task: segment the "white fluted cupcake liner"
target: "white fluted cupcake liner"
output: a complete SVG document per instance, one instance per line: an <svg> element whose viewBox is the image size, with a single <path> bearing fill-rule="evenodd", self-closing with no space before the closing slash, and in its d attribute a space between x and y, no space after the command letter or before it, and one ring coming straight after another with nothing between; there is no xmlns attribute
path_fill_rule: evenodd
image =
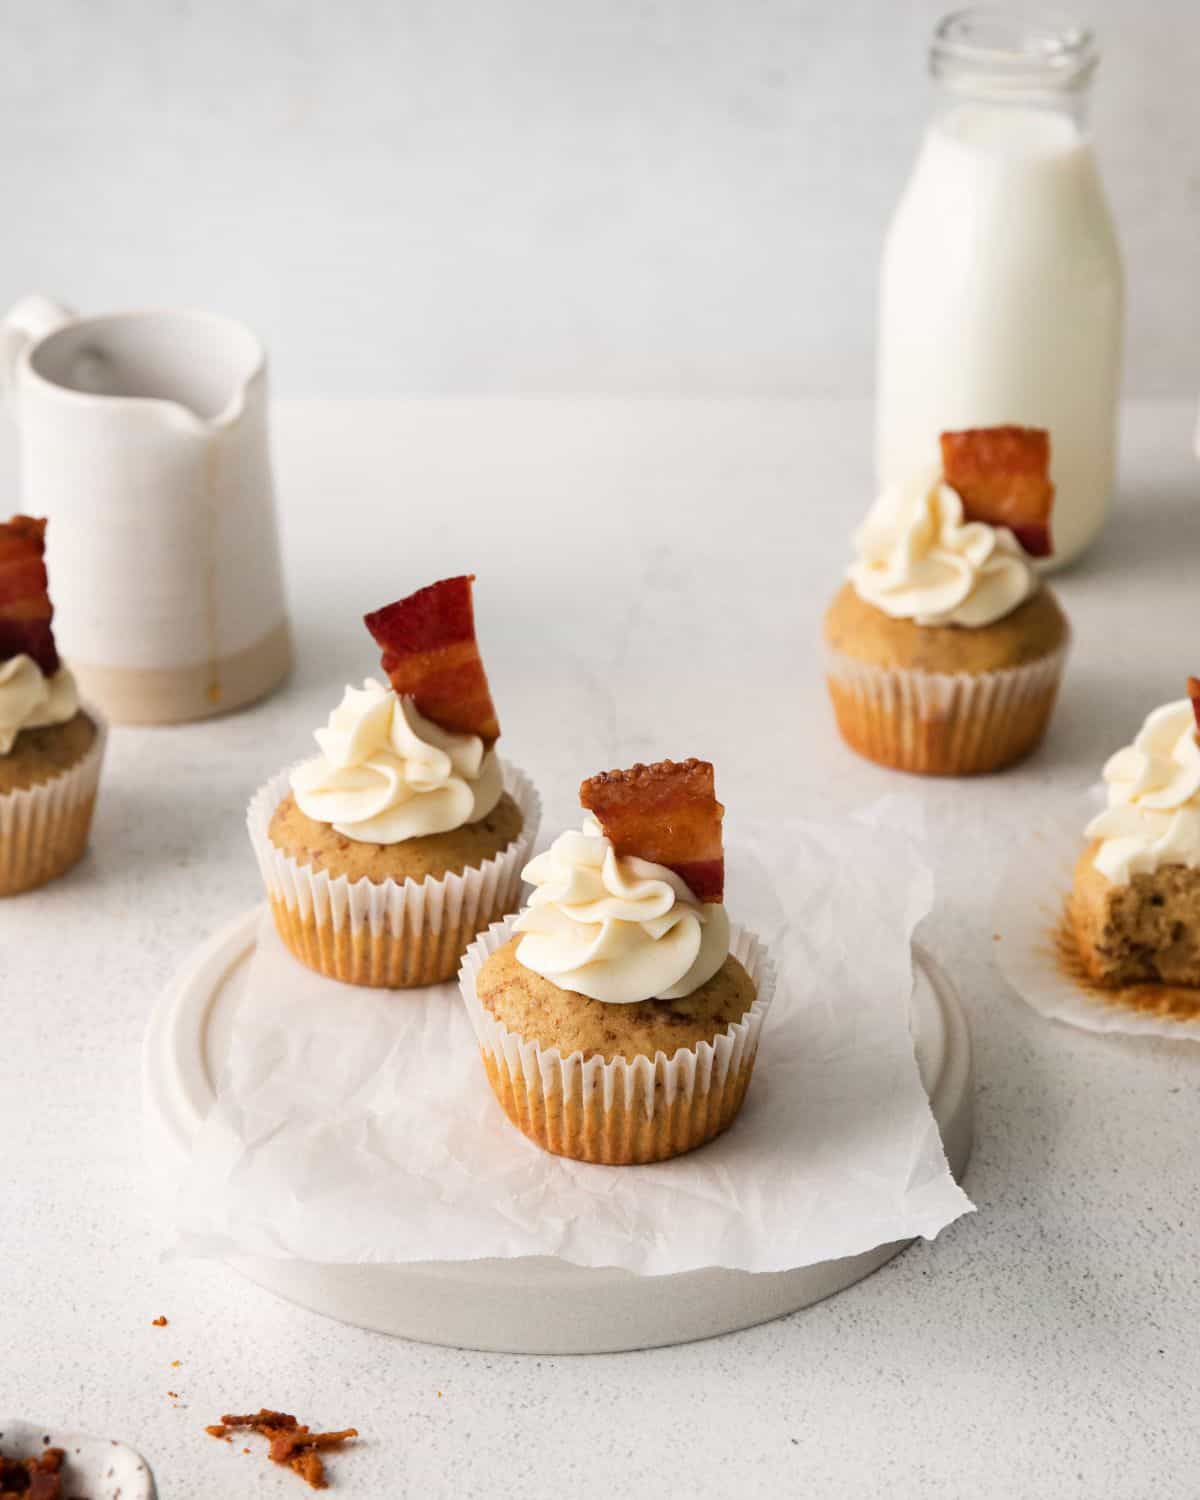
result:
<svg viewBox="0 0 1200 1500"><path fill-rule="evenodd" d="M1029 754L1042 739L1052 713L1070 644L1069 639L1053 652L1032 663L975 674L949 673L878 666L826 647L826 678L840 732L848 744L863 756L891 768L924 774L965 775L997 771Z"/></svg>
<svg viewBox="0 0 1200 1500"><path fill-rule="evenodd" d="M743 1018L713 1039L668 1056L605 1059L575 1052L563 1059L559 1051L509 1031L479 1000L475 983L486 960L512 936L514 914L482 933L468 948L458 977L491 1086L509 1118L525 1135L551 1153L600 1164L631 1165L664 1160L704 1144L729 1127L742 1105L754 1066L761 1030L775 991L776 970L759 938L739 925L732 928L730 953L746 967L757 996ZM581 1005L597 1003L580 996Z"/></svg>
<svg viewBox="0 0 1200 1500"><path fill-rule="evenodd" d="M96 726L95 740L78 763L39 785L0 794L0 896L8 896L36 888L65 873L82 857L87 847L107 737L107 725L102 715L88 703L82 709Z"/></svg>
<svg viewBox="0 0 1200 1500"><path fill-rule="evenodd" d="M248 807L247 825L280 936L295 956L315 970L345 983L403 989L453 979L462 955L475 935L518 906L522 872L536 838L541 814L540 799L525 773L503 762L504 787L522 812L522 831L512 843L478 867L417 882L413 880L376 882L364 877L355 882L304 866L273 844L268 834L272 815L290 789L289 770L278 775L256 792Z"/></svg>

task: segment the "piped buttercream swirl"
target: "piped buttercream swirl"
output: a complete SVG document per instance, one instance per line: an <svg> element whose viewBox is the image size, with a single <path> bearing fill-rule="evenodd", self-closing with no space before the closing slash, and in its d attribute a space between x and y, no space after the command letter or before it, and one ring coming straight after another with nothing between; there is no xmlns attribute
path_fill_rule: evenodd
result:
<svg viewBox="0 0 1200 1500"><path fill-rule="evenodd" d="M424 718L408 698L401 698L379 681L367 678L360 690L349 685L325 727L314 732L322 754L300 765L291 774L290 783L297 805L308 817L330 825L353 841L387 844L448 831L483 818L496 806L504 789L499 760L477 735L450 732Z"/></svg>
<svg viewBox="0 0 1200 1500"><path fill-rule="evenodd" d="M606 1003L625 1004L652 999L678 999L690 994L718 972L729 952L729 922L722 904L700 902L681 878L665 867L636 857L618 856L594 819L588 817L581 831L567 831L524 868L523 878L535 886L529 905L513 925L520 938L516 956L523 965L561 987Z"/></svg>
<svg viewBox="0 0 1200 1500"><path fill-rule="evenodd" d="M867 603L894 618L910 619L923 626L954 625L977 629L1007 616L1035 591L1039 581L1028 556L1009 528L965 521L961 496L932 472L884 490L853 537L858 556L847 574L858 595Z"/></svg>
<svg viewBox="0 0 1200 1500"><path fill-rule="evenodd" d="M7 755L12 749L21 730L49 727L67 722L80 710L79 697L75 680L69 669L62 665L52 677L46 677L32 657L23 653L0 663L0 755Z"/></svg>
<svg viewBox="0 0 1200 1500"><path fill-rule="evenodd" d="M1107 789L1107 807L1087 824L1086 835L1101 842L1092 862L1113 883L1126 884L1138 873L1150 873L1168 863L1200 868L1200 745L1197 741L1195 717L1189 699L1164 705L1150 713L1132 744L1116 752L1104 765L1103 774Z"/></svg>

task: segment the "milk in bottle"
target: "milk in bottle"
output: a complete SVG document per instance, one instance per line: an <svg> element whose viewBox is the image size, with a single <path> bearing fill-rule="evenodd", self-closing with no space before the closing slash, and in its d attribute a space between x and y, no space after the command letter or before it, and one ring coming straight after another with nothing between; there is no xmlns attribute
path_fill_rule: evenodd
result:
<svg viewBox="0 0 1200 1500"><path fill-rule="evenodd" d="M1037 24L981 9L950 16L936 30L930 62L942 96L887 234L882 266L877 385L877 472L882 485L935 465L940 430L1011 423L1049 428L1056 497L1053 520L1056 565L1072 560L1090 543L1103 523L1113 487L1123 308L1123 283L1118 246L1084 121L1087 86L1098 58L1090 33L1061 23Z"/></svg>

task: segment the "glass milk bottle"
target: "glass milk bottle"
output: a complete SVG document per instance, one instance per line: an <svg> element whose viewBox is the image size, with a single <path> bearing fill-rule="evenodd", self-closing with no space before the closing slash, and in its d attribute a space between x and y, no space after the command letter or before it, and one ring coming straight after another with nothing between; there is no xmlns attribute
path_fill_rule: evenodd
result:
<svg viewBox="0 0 1200 1500"><path fill-rule="evenodd" d="M881 486L936 464L941 430L1012 423L1049 428L1056 497L1052 523L1056 565L1077 557L1101 529L1113 489L1123 310L1123 281L1119 251L1085 123L1088 87L1099 58L1090 32L1057 20L1041 22L983 9L955 13L935 30L930 65L940 93L912 174L889 226L882 261L877 383L876 466Z"/></svg>

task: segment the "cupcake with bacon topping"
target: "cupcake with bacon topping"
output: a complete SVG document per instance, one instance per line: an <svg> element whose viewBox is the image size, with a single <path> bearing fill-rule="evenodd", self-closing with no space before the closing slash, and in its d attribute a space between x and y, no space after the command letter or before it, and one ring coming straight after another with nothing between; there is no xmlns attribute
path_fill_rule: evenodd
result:
<svg viewBox="0 0 1200 1500"><path fill-rule="evenodd" d="M0 896L13 895L42 885L66 872L82 857L87 847L103 755L105 732L100 716L81 707L73 675L59 658L52 628L53 613L44 558L46 521L19 515L0 525Z"/></svg>
<svg viewBox="0 0 1200 1500"><path fill-rule="evenodd" d="M715 799L713 766L694 759L604 773L582 783L580 799L588 815L580 832L566 831L523 871L535 890L525 911L490 930L469 948L459 978L491 1085L509 1120L549 1152L591 1162L624 1165L664 1160L702 1145L729 1127L745 1099L774 982L773 971L755 937L730 925L723 903L722 805Z"/></svg>
<svg viewBox="0 0 1200 1500"><path fill-rule="evenodd" d="M364 618L381 649L388 683L368 678L361 688L347 687L341 702L314 736L321 753L262 787L250 804L248 822L278 931L296 957L328 977L362 985L399 988L451 980L470 939L516 905L522 867L536 834L540 804L526 777L497 758L495 746L500 730L475 636L471 575L440 581Z"/></svg>
<svg viewBox="0 0 1200 1500"><path fill-rule="evenodd" d="M941 434L942 470L888 490L875 503L855 537L857 558L825 617L827 680L839 730L851 749L883 765L912 772L957 775L996 771L1022 758L1039 744L1051 716L1069 645L1069 626L1051 590L1040 580L1034 561L1051 553L1050 513L1053 502L1049 434L1039 429L1000 427Z"/></svg>

